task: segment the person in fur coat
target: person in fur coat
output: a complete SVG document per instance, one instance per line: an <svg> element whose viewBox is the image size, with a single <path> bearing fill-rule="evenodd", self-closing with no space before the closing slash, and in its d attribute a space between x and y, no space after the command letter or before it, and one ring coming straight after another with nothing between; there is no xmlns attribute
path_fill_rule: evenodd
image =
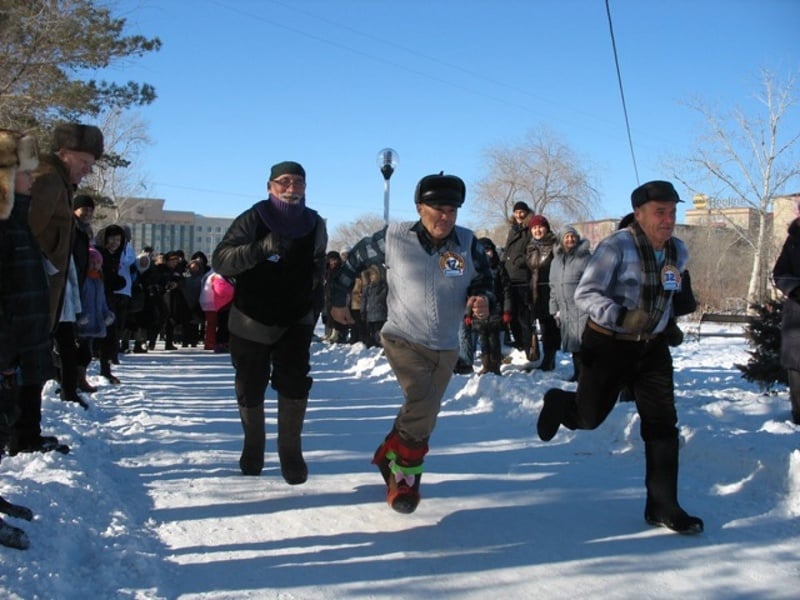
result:
<svg viewBox="0 0 800 600"><path fill-rule="evenodd" d="M549 275L552 258L557 239L551 228L548 220L542 215L534 215L529 222L531 237L526 250L527 265L531 272L530 285L530 291L532 302L532 323L538 321L542 342L541 361L538 368L544 371L554 371L556 353L560 344L560 335L558 327L549 309L550 295ZM528 359L532 361L539 359L538 340L534 330L531 340L531 349Z"/></svg>

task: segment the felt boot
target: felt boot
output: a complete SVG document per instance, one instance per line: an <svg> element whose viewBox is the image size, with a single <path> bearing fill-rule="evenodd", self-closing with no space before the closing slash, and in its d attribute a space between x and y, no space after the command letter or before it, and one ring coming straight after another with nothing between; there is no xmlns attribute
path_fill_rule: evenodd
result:
<svg viewBox="0 0 800 600"><path fill-rule="evenodd" d="M254 407L238 406L244 435L243 449L239 461L239 465L243 475L252 476L260 475L264 465L265 434L264 405L262 403Z"/></svg>
<svg viewBox="0 0 800 600"><path fill-rule="evenodd" d="M282 475L287 483L291 485L298 485L306 482L308 474L307 465L302 454L302 441L301 437L308 400L308 398L291 398L278 394L278 451Z"/></svg>
<svg viewBox="0 0 800 600"><path fill-rule="evenodd" d="M645 512L645 519L648 524L656 526L663 526L682 534L696 534L702 532L704 525L702 519L688 514L679 506L677 498L678 456L678 442L676 438L645 442L646 464L646 478L647 498Z"/></svg>

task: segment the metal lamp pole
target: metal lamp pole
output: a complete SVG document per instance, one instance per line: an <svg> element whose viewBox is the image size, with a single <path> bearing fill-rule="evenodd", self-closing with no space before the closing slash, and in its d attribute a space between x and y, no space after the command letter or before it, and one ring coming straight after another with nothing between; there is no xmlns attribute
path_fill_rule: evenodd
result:
<svg viewBox="0 0 800 600"><path fill-rule="evenodd" d="M397 152L391 148L385 148L378 153L377 162L380 171L384 178L384 220L387 225L389 221L390 179L399 161L399 157Z"/></svg>

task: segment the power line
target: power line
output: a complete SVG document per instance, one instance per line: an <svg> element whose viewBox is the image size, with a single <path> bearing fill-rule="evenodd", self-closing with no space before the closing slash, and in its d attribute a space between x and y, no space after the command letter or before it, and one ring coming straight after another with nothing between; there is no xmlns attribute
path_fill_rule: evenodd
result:
<svg viewBox="0 0 800 600"><path fill-rule="evenodd" d="M609 0L605 0L605 4L607 13L610 33L616 69L619 88L623 110L628 140L637 186L640 183L638 171L631 133L626 103L620 69L618 56L610 11Z"/></svg>

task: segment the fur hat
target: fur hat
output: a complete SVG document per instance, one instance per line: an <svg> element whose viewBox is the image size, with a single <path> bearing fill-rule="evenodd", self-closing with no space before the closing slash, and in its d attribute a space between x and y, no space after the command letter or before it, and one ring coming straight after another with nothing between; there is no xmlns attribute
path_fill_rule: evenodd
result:
<svg viewBox="0 0 800 600"><path fill-rule="evenodd" d="M85 194L81 194L74 197L73 202L73 211L84 207L95 208L96 206L94 199L90 196Z"/></svg>
<svg viewBox="0 0 800 600"><path fill-rule="evenodd" d="M272 166L269 179L274 180L282 175L288 174L291 175L296 175L305 178L306 174L304 168L299 163L292 161L283 161Z"/></svg>
<svg viewBox="0 0 800 600"><path fill-rule="evenodd" d="M418 204L422 203L431 206L439 206L446 205L456 207L461 207L465 199L466 189L464 182L459 177L452 175L444 175L443 171L438 174L429 175L422 178L417 185L415 193L415 203Z"/></svg>
<svg viewBox="0 0 800 600"><path fill-rule="evenodd" d="M637 208L650 201L671 201L677 203L683 202L671 182L665 181L659 181L657 180L648 182L636 188L631 195L631 202L633 209Z"/></svg>
<svg viewBox="0 0 800 600"><path fill-rule="evenodd" d="M0 129L0 220L5 220L10 216L14 205L14 182L17 170L32 171L38 166L38 145L35 138L17 131Z"/></svg>
<svg viewBox="0 0 800 600"><path fill-rule="evenodd" d="M98 127L91 125L85 125L77 123L64 123L57 126L54 132L52 149L55 153L59 150L67 150L83 152L93 155L95 159L99 159L102 155L104 150L104 140L102 132Z"/></svg>
<svg viewBox="0 0 800 600"><path fill-rule="evenodd" d="M529 222L529 227L532 228L535 226L545 226L550 232L551 228L549 222L543 215L534 215Z"/></svg>

